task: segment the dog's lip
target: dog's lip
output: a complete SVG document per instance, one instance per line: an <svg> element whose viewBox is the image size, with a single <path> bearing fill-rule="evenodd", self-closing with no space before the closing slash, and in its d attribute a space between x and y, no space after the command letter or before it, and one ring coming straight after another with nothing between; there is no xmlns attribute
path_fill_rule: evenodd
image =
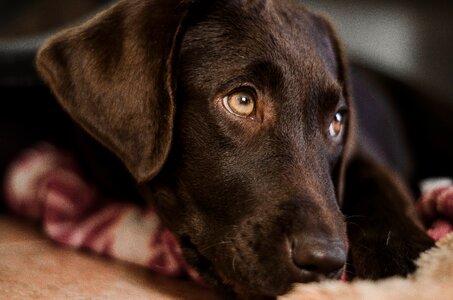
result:
<svg viewBox="0 0 453 300"><path fill-rule="evenodd" d="M239 280L233 276L228 276L218 268L216 273L220 278L222 282L234 290L238 295L253 295L253 300L257 297L275 297L279 295L282 295L290 291L294 284L299 283L303 283L318 282L324 280L338 278L342 273L343 269L337 271L328 276L311 271L298 268L295 264L292 263L292 248L288 238L282 245L281 243L280 252L282 264L286 265L286 271L288 274L287 280L279 282L279 283L272 286L264 283L262 285L251 282L247 280Z"/></svg>
<svg viewBox="0 0 453 300"><path fill-rule="evenodd" d="M303 270L299 270L299 272L296 272L295 280L296 279L295 283L302 283L317 282L325 280L329 280L340 279L341 275L344 271L344 267L340 269L328 275L328 276L314 272L310 271Z"/></svg>
<svg viewBox="0 0 453 300"><path fill-rule="evenodd" d="M291 269L292 274L295 274L292 277L292 284L299 283L306 283L319 282L325 280L331 279L330 275L329 277L328 277L322 274L320 274L316 272L300 269L296 267L292 268ZM337 274L336 274L331 277L333 278L337 276ZM341 274L341 272L338 273Z"/></svg>
<svg viewBox="0 0 453 300"><path fill-rule="evenodd" d="M226 279L222 276L224 282L228 284L237 294L242 295L254 295L253 300L256 297L274 297L286 294L290 291L294 284L299 283L303 283L318 282L322 280L322 277L312 272L308 271L300 270L301 271L294 275L292 280L280 286L276 286L272 287L264 285L260 285L248 284L240 283L234 280Z"/></svg>
<svg viewBox="0 0 453 300"><path fill-rule="evenodd" d="M243 281L237 281L236 279L226 276L220 272L218 272L223 282L231 287L237 294L242 295L254 295L253 300L256 297L274 297L288 293L295 283L303 283L318 282L327 278L315 272L300 269L295 266L289 265L287 271L292 274L289 281L280 284L272 287L268 285L258 285Z"/></svg>
<svg viewBox="0 0 453 300"><path fill-rule="evenodd" d="M247 295L253 299L259 299L259 297L274 297L285 294L291 290L292 284L289 285L282 288L275 288L273 289L268 286L262 286L249 284L245 284L234 281L229 280L227 284L239 295Z"/></svg>
<svg viewBox="0 0 453 300"><path fill-rule="evenodd" d="M271 285L263 283L262 285L250 282L247 280L239 280L236 278L228 276L218 269L217 272L224 284L230 286L238 295L253 295L253 300L256 297L275 297L279 295L282 295L290 291L292 287L295 283L301 283L318 282L325 278L318 273L298 268L297 266L291 263L291 247L288 240L287 240L280 249L283 261L281 263L286 265L286 270L289 275L286 282L279 282L279 284Z"/></svg>

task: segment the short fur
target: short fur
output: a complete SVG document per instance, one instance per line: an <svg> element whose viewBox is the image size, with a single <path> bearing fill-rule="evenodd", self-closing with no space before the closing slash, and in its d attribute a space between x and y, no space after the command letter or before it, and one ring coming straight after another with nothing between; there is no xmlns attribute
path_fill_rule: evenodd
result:
<svg viewBox="0 0 453 300"><path fill-rule="evenodd" d="M293 2L280 0L232 1L123 0L85 24L65 31L50 39L36 58L38 69L66 112L88 132L120 158L139 185L140 192L145 199L153 199L161 218L179 238L187 260L201 272L207 282L216 286L226 295L238 295L242 297L273 296L287 292L293 282L307 282L340 275L347 250L351 255L348 271L365 278L375 278L395 274L406 274L414 269L413 259L433 244L415 218L410 195L400 176L366 152L356 131L357 123L343 53L331 25L323 17L310 13ZM218 99L244 85L252 86L258 97L258 119L239 120L225 111ZM349 113L344 139L337 145L326 139L326 129L339 105L346 106ZM298 266L293 260L305 253L315 253L314 263ZM325 263L326 252L340 263L335 268Z"/></svg>

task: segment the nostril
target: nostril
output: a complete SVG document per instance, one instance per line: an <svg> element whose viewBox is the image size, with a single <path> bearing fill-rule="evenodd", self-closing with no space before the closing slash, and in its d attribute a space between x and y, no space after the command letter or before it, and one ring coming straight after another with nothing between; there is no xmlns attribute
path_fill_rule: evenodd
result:
<svg viewBox="0 0 453 300"><path fill-rule="evenodd" d="M291 244L292 248L292 259L294 264L300 269L325 275L326 277L336 276L343 267L346 262L346 252L342 242L338 241L331 242L323 240L311 239L303 239L305 240L294 239Z"/></svg>

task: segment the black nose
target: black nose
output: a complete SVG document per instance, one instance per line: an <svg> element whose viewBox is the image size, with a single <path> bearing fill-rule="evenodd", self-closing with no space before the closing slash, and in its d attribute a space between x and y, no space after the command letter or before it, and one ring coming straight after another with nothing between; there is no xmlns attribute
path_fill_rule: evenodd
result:
<svg viewBox="0 0 453 300"><path fill-rule="evenodd" d="M333 240L318 238L313 238L300 236L293 238L291 242L292 252L292 258L295 265L300 269L320 274L330 278L339 276L346 262L346 248L345 243L339 240Z"/></svg>

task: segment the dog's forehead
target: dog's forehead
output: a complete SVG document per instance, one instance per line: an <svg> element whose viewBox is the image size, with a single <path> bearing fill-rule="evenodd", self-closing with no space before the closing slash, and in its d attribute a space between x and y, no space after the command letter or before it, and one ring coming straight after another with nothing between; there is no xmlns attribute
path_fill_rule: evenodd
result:
<svg viewBox="0 0 453 300"><path fill-rule="evenodd" d="M185 65L188 69L184 70L198 77L200 81L209 83L217 79L220 81L229 78L255 64L262 63L276 66L285 74L292 74L289 79L297 79L301 83L324 82L327 72L332 78L336 77L337 69L335 56L326 31L317 17L293 1L281 0L233 0L231 1L215 1L197 17L196 21L188 28L183 40L181 51L183 73Z"/></svg>

